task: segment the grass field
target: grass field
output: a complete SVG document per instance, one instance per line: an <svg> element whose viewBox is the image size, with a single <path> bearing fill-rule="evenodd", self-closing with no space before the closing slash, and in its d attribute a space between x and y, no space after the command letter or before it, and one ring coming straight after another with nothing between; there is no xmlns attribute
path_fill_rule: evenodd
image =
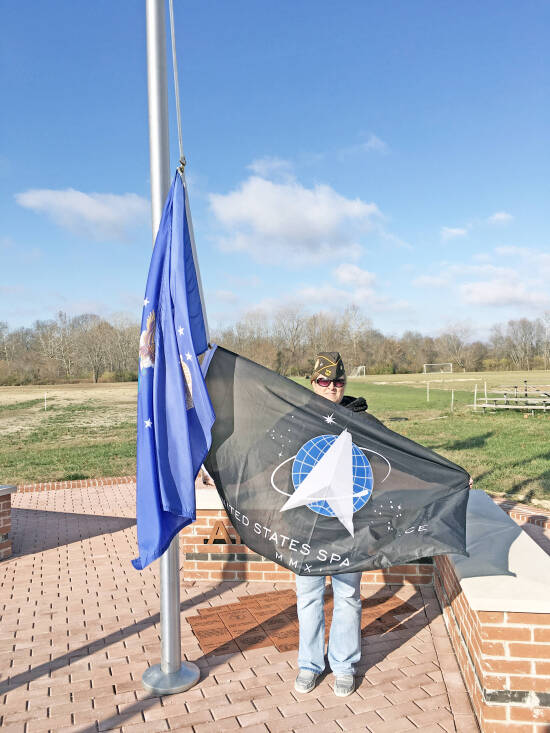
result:
<svg viewBox="0 0 550 733"><path fill-rule="evenodd" d="M350 380L347 393L366 397L371 412L396 431L435 450L463 466L473 477L477 488L550 508L550 413L538 412L533 416L513 411L474 413L472 408L474 384L481 393L487 380L488 390L520 385L527 377L529 384L550 385L550 374L544 372L516 373L497 373L476 374L380 375ZM0 483L16 483L123 475L135 473L136 402L137 385L133 383L14 387L0 387ZM426 379L430 380L430 403L426 401ZM454 412L450 411L451 389L454 389ZM43 410L45 391L47 409Z"/></svg>
<svg viewBox="0 0 550 733"><path fill-rule="evenodd" d="M0 483L16 483L135 474L136 407L137 383L120 383L114 384L93 384L50 386L0 387ZM46 392L46 410L44 410L44 396Z"/></svg>

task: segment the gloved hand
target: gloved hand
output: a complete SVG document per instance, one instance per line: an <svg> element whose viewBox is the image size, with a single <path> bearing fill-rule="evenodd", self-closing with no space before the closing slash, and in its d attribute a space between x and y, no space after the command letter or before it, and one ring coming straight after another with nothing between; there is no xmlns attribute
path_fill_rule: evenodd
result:
<svg viewBox="0 0 550 733"><path fill-rule="evenodd" d="M368 410L368 405L364 397L360 397L345 405L346 409L350 409L354 412L360 412Z"/></svg>

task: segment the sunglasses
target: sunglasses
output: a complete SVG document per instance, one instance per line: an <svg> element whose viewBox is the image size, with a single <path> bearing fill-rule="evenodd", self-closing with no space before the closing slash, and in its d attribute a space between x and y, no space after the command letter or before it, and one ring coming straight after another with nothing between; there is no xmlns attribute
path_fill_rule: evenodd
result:
<svg viewBox="0 0 550 733"><path fill-rule="evenodd" d="M316 379L316 384L324 388L328 387L333 381L335 387L340 388L345 386L345 379L338 379L332 380L320 377Z"/></svg>

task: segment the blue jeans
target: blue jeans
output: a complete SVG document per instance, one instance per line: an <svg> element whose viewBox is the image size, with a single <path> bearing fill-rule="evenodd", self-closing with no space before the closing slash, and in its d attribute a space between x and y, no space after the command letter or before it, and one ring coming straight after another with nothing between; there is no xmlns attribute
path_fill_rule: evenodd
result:
<svg viewBox="0 0 550 733"><path fill-rule="evenodd" d="M334 607L328 646L328 658L330 667L335 675L355 674L355 664L359 661L361 653L360 630L361 611L360 588L361 572L332 575L332 584L334 600ZM325 576L296 576L297 606L299 625L299 642L298 665L300 669L306 669L319 673L325 670L324 652L324 637L325 633L324 612L324 600Z"/></svg>

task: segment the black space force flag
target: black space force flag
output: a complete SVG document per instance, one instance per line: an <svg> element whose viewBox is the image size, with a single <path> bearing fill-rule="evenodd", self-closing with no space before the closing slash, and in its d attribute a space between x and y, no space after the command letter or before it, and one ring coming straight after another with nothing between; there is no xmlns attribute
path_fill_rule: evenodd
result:
<svg viewBox="0 0 550 733"><path fill-rule="evenodd" d="M235 528L246 546L298 574L325 575L387 567L423 557L449 553L465 554L465 519L470 477L463 469L430 450L386 428L377 419L365 413L354 413L263 367L217 346L205 359L206 383L216 417L212 433L212 447L205 462Z"/></svg>

